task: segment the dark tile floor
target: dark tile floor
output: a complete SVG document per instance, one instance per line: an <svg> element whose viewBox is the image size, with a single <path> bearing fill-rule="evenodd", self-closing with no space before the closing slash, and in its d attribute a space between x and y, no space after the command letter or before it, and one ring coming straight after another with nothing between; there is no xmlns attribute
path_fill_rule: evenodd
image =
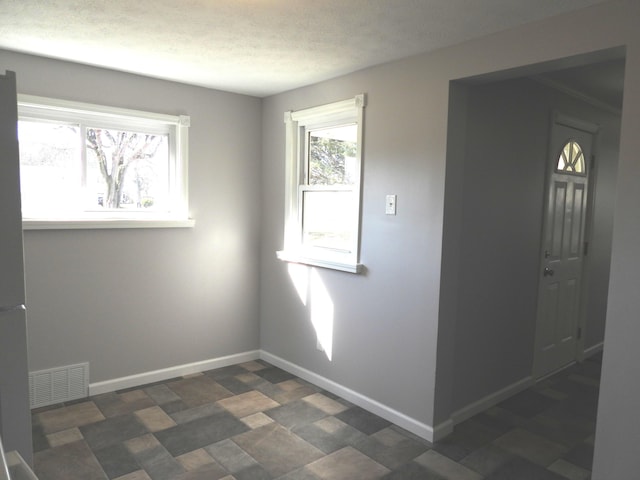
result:
<svg viewBox="0 0 640 480"><path fill-rule="evenodd" d="M423 480L582 480L590 478L600 371L600 357L592 357L456 426L453 435L434 445L360 408L263 361L255 361L46 408L33 411L35 470L41 480L200 480L273 480L371 480L376 479Z"/></svg>

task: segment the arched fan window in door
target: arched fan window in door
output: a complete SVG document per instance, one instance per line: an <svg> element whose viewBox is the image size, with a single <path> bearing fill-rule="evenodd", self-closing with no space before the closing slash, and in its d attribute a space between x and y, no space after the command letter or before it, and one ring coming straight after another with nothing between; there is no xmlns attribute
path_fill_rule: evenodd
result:
<svg viewBox="0 0 640 480"><path fill-rule="evenodd" d="M575 140L571 140L566 143L561 152L558 159L556 170L559 173L564 173L582 175L586 175L585 160L583 151L579 144Z"/></svg>

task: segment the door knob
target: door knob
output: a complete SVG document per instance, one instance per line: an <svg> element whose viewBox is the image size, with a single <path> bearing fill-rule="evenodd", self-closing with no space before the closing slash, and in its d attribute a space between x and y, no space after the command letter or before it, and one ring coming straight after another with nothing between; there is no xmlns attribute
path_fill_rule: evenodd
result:
<svg viewBox="0 0 640 480"><path fill-rule="evenodd" d="M544 270L543 275L546 276L553 276L554 274L554 270L549 268L550 267L545 267Z"/></svg>

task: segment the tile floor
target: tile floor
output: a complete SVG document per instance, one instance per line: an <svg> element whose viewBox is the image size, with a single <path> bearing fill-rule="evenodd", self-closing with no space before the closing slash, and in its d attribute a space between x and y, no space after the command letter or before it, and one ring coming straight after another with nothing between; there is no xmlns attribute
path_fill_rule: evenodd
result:
<svg viewBox="0 0 640 480"><path fill-rule="evenodd" d="M434 445L340 398L264 362L255 361L41 409L33 411L35 470L41 480L200 480L265 480L371 480L376 479L423 480L584 480L590 478L601 358L593 357L456 426L453 435Z"/></svg>

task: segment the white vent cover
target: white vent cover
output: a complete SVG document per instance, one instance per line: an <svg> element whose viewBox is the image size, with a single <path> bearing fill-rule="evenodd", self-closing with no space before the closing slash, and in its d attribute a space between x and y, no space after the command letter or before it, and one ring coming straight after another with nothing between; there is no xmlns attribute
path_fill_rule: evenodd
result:
<svg viewBox="0 0 640 480"><path fill-rule="evenodd" d="M44 370L29 373L30 403L31 408L36 408L77 399L87 397L88 395L89 373L89 363L79 364Z"/></svg>

